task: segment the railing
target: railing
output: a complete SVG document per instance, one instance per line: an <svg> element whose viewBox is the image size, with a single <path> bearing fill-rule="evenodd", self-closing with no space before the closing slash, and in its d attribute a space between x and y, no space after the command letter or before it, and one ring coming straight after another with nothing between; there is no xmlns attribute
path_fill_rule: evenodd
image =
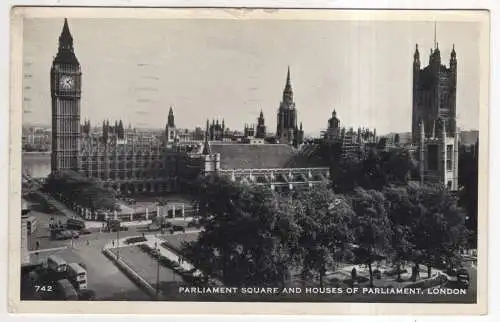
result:
<svg viewBox="0 0 500 322"><path fill-rule="evenodd" d="M261 174L280 173L278 174L285 173L305 173L312 172L310 173L325 172L329 172L329 168L325 167L317 167L315 168L280 168L258 169L223 169L219 170L219 173L224 174L228 173L237 175L240 174L256 174L263 173Z"/></svg>

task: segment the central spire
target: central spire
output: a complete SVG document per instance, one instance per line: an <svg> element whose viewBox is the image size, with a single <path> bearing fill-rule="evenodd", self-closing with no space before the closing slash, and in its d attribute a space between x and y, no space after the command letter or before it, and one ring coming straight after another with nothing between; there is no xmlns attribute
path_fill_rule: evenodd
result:
<svg viewBox="0 0 500 322"><path fill-rule="evenodd" d="M293 92L291 82L290 70L290 66L288 66L285 88L283 94L283 102L290 106L293 102Z"/></svg>
<svg viewBox="0 0 500 322"><path fill-rule="evenodd" d="M437 23L438 22L434 21L434 49L437 49Z"/></svg>

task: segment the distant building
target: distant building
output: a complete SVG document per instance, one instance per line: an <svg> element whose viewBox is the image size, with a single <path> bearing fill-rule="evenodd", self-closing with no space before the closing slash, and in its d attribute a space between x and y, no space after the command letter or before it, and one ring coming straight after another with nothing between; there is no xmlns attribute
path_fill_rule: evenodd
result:
<svg viewBox="0 0 500 322"><path fill-rule="evenodd" d="M356 131L352 128L347 129L341 126L340 120L337 116L335 109L333 110L332 116L329 120L327 129L324 135L324 139L330 144L340 144L342 154L350 154L362 152L367 146L372 146L378 142L375 128L373 131L364 128L360 128Z"/></svg>
<svg viewBox="0 0 500 322"><path fill-rule="evenodd" d="M453 47L450 56L449 68L442 64L439 47L436 43L430 54L428 66L421 69L420 55L417 44L414 55L413 68L413 102L412 125L412 141L418 148L420 168L419 168L421 184L428 182L443 184L452 191L458 190L458 165L459 135L456 123L456 100L457 64L455 48Z"/></svg>
<svg viewBox="0 0 500 322"><path fill-rule="evenodd" d="M165 140L167 144L176 142L178 139L178 135L177 130L175 124L175 120L172 107L170 107L169 111L168 118L165 130Z"/></svg>
<svg viewBox="0 0 500 322"><path fill-rule="evenodd" d="M261 111L259 117L257 121L257 126L255 138L262 139L266 138L266 129L264 117L262 110Z"/></svg>
<svg viewBox="0 0 500 322"><path fill-rule="evenodd" d="M209 127L208 136L209 134L209 141L224 141L226 137L225 138L226 131L224 121L223 119L221 123L220 124L218 119L216 120L212 120L212 124Z"/></svg>
<svg viewBox="0 0 500 322"><path fill-rule="evenodd" d="M340 140L341 134L340 121L337 115L335 108L332 113L332 117L329 119L328 123L328 127L326 133L326 140L331 143L334 143Z"/></svg>

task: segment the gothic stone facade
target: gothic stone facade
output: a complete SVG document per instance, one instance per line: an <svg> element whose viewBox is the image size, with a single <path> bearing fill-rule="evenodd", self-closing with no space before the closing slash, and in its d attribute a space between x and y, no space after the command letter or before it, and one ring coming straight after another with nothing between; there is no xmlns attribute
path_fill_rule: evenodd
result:
<svg viewBox="0 0 500 322"><path fill-rule="evenodd" d="M50 84L52 103L52 142L51 171L66 170L74 170L78 171L80 168L79 156L80 118L81 78L81 72L80 65L75 55L73 45L73 39L69 30L67 21L65 18L63 29L59 39L59 46L57 54L54 58L50 74Z"/></svg>
<svg viewBox="0 0 500 322"><path fill-rule="evenodd" d="M420 168L420 179L422 184L426 182L443 184L452 191L458 190L458 153L459 137L456 120L457 60L454 46L450 54L449 69L441 63L440 49L436 43L435 49L431 49L428 66L421 69L420 53L417 45L414 53L413 70L413 100L412 123L412 141L418 148Z"/></svg>

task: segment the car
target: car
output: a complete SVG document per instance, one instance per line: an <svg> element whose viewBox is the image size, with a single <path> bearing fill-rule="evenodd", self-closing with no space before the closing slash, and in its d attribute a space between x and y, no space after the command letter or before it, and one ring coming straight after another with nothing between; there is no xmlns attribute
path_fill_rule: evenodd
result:
<svg viewBox="0 0 500 322"><path fill-rule="evenodd" d="M151 224L147 226L148 231L156 231L160 230L160 226L153 224Z"/></svg>
<svg viewBox="0 0 500 322"><path fill-rule="evenodd" d="M178 231L185 232L185 227L177 225L172 225L171 229L170 227L170 231L173 235L173 233Z"/></svg>
<svg viewBox="0 0 500 322"><path fill-rule="evenodd" d="M188 228L191 227L199 228L202 227L202 223L200 221L196 220L191 220L193 221L188 222L187 226Z"/></svg>
<svg viewBox="0 0 500 322"><path fill-rule="evenodd" d="M470 284L470 276L468 271L464 268L459 268L461 269L458 269L456 274L458 283L463 287L466 288L468 288Z"/></svg>
<svg viewBox="0 0 500 322"><path fill-rule="evenodd" d="M80 233L77 231L73 231L75 230L71 231L70 230L71 236L70 238L78 238L80 237Z"/></svg>
<svg viewBox="0 0 500 322"><path fill-rule="evenodd" d="M56 232L55 239L58 240L65 240L73 238L73 234L71 232L62 230L57 233Z"/></svg>
<svg viewBox="0 0 500 322"><path fill-rule="evenodd" d="M84 228L79 231L80 235L87 235L92 233L91 231L86 228Z"/></svg>

